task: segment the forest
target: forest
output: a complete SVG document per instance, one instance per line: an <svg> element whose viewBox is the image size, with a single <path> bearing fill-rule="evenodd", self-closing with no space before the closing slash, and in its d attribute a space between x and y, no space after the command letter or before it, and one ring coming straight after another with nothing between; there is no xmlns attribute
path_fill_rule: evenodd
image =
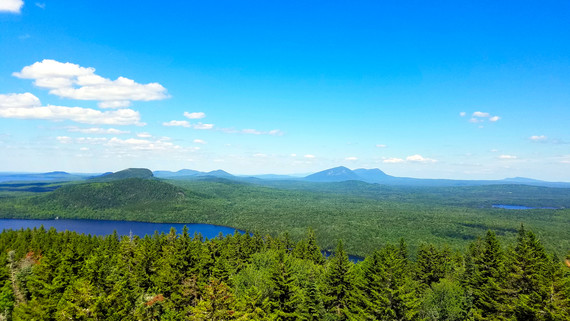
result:
<svg viewBox="0 0 570 321"><path fill-rule="evenodd" d="M429 243L421 243L416 253L411 253L404 239L394 244L386 244L376 249L361 262L355 263L350 261L342 241L338 241L334 253L327 258L322 254L313 230L308 230L302 239L294 242L286 232L277 237L256 233L234 234L206 240L199 235L189 235L187 229L143 237L111 235L102 237L46 229L4 230L0 235L0 320L570 320L570 273L563 260L547 251L538 236L521 225L513 242L503 244L493 231L488 231L474 240L461 252Z"/></svg>
<svg viewBox="0 0 570 321"><path fill-rule="evenodd" d="M33 193L17 191L13 189L38 188L30 181L28 185L0 184L0 218L56 219L72 219L120 220L167 223L203 223L223 225L242 230L277 236L284 231L288 232L292 240L298 241L304 237L308 228L314 230L319 245L323 250L333 251L341 238L348 253L365 257L384 244L397 242L404 236L414 256L423 241L438 246L448 246L455 251L464 251L468 244L488 230L494 230L503 243L516 240L518 227L523 223L543 240L546 248L562 258L570 248L568 229L570 225L570 189L515 185L471 186L467 187L422 187L390 186L353 181L334 183L313 183L307 182L265 181L255 184L218 178L208 178L193 181L128 178L104 182L73 182L61 185L53 191ZM532 207L551 206L559 209L512 210L492 208L493 204L523 205ZM43 187L53 188L54 184Z"/></svg>

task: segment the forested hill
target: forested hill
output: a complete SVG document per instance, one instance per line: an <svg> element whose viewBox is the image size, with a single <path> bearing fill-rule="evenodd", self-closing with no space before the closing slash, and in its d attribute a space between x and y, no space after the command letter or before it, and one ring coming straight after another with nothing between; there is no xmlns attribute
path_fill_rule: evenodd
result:
<svg viewBox="0 0 570 321"><path fill-rule="evenodd" d="M31 199L31 203L37 206L66 210L102 210L114 208L122 208L130 210L135 210L144 208L149 206L155 207L160 204L164 205L179 202L185 199L187 191L173 185L161 181L139 178L127 178L129 179L114 180L103 182L88 183L64 186L51 193L42 195Z"/></svg>
<svg viewBox="0 0 570 321"><path fill-rule="evenodd" d="M417 260L410 260L407 246L403 240L397 245L387 245L378 248L362 262L354 264L349 261L341 241L332 257L324 258L311 231L300 242L293 242L287 235L277 238L246 234L237 234L205 241L198 235L193 237L184 230L180 236L174 231L143 238L113 235L97 237L40 229L20 231L5 231L0 234L0 320L310 320L400 320L404 321L477 320L570 320L570 272L557 257L548 255L536 234L520 228L514 246L506 247L490 231L470 244L461 255L444 246L440 247L424 243L415 254Z"/></svg>

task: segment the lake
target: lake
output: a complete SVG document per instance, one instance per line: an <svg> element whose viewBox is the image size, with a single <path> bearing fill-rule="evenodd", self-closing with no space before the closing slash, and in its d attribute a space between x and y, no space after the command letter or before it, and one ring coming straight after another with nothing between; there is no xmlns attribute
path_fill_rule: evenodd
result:
<svg viewBox="0 0 570 321"><path fill-rule="evenodd" d="M155 231L168 233L173 226L178 234L182 233L183 226L186 225L192 237L195 233L199 233L206 238L211 239L219 235L220 232L225 235L232 234L236 231L242 233L246 232L229 227L207 224L158 223L126 221L90 220L71 220L67 219L49 220L34 220L12 219L0 219L0 231L4 229L9 229L16 230L30 228L39 228L42 224L46 230L53 227L58 231L63 231L67 230L79 233L102 236L112 234L115 229L119 235L129 235L130 233L142 237L146 235L152 235Z"/></svg>
<svg viewBox="0 0 570 321"><path fill-rule="evenodd" d="M491 206L494 208L508 209L517 210L536 209L559 209L555 207L531 207L519 205L508 205L497 204Z"/></svg>
<svg viewBox="0 0 570 321"><path fill-rule="evenodd" d="M175 228L179 235L183 228L186 224L192 237L196 233L200 233L204 238L212 239L218 236L220 232L224 235L233 234L237 231L242 234L246 232L229 227L209 224L160 223L154 223L130 221L89 220L73 219L44 220L24 219L0 219L0 231L7 229L16 230L30 228L39 228L42 224L46 230L52 227L61 232L67 230L79 233L102 236L111 234L116 230L119 235L136 235L140 237L147 235L153 235L155 231L169 233L171 226ZM364 260L361 257L349 255L349 259L355 263ZM322 251L327 256L331 254L327 251Z"/></svg>

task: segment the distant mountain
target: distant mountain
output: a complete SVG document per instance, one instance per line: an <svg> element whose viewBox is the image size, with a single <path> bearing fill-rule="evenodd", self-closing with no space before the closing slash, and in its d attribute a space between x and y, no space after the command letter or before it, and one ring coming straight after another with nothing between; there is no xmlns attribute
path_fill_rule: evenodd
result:
<svg viewBox="0 0 570 321"><path fill-rule="evenodd" d="M180 176L192 176L200 174L202 174L202 172L194 170L187 169L183 169L176 172L170 171L154 171L153 173L155 177L160 178L170 178Z"/></svg>
<svg viewBox="0 0 570 321"><path fill-rule="evenodd" d="M319 182L337 182L351 180L364 180L351 170L343 166L339 166L341 167L337 167L329 169L309 175L304 178L306 181Z"/></svg>
<svg viewBox="0 0 570 321"><path fill-rule="evenodd" d="M73 181L86 179L90 174L71 174L66 172L60 171L53 171L55 172L41 173L0 173L0 182L7 182L30 181L49 181L53 182L58 181Z"/></svg>
<svg viewBox="0 0 570 321"><path fill-rule="evenodd" d="M393 177L386 174L382 171L381 170L376 168L374 169L366 169L360 168L362 169L356 169L352 171L363 180L367 182L380 182L388 180Z"/></svg>
<svg viewBox="0 0 570 321"><path fill-rule="evenodd" d="M131 168L112 173L94 177L88 180L93 181L99 182L120 180L130 178L137 178L148 179L154 177L153 172L148 169L144 168Z"/></svg>
<svg viewBox="0 0 570 321"><path fill-rule="evenodd" d="M529 178L521 177L516 177L512 178L507 178L500 181L504 182L518 184L522 184L539 186L552 187L566 188L570 188L570 183L564 182L551 182L533 179Z"/></svg>
<svg viewBox="0 0 570 321"><path fill-rule="evenodd" d="M216 170L205 173L202 174L204 175L198 175L201 176L211 176L225 178L231 178L235 176L223 170Z"/></svg>
<svg viewBox="0 0 570 321"><path fill-rule="evenodd" d="M158 178L175 179L193 179L201 177L208 176L226 178L232 178L235 176L221 169L208 172L202 172L194 170L187 169L183 169L176 172L168 171L157 171L153 172L154 176Z"/></svg>
<svg viewBox="0 0 570 321"><path fill-rule="evenodd" d="M356 180L371 183L375 183L387 185L412 186L472 186L512 184L519 185L528 185L548 187L570 188L570 183L560 182L549 182L520 177L503 179L504 180L464 180L442 179L424 179L405 177L399 177L391 176L378 169L359 169L351 170L342 166L329 169L306 176L303 180L311 182L340 182L352 180Z"/></svg>
<svg viewBox="0 0 570 321"><path fill-rule="evenodd" d="M266 180L298 180L303 178L289 175L268 174L262 174L260 175L250 175L245 177L248 178L254 178Z"/></svg>

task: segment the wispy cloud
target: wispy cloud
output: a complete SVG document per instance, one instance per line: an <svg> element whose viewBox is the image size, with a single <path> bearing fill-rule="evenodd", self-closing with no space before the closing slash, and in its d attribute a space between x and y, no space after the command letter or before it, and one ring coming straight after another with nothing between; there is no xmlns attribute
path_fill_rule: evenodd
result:
<svg viewBox="0 0 570 321"><path fill-rule="evenodd" d="M35 5L40 8L43 9L47 8L46 7L46 4L45 3L35 2Z"/></svg>
<svg viewBox="0 0 570 321"><path fill-rule="evenodd" d="M174 149L180 149L181 147L172 143L168 141L160 140L152 140L129 138L131 139L121 139L113 137L104 145L114 147L121 147L119 148L127 147L134 150L144 150L148 151L155 150L162 151Z"/></svg>
<svg viewBox="0 0 570 321"><path fill-rule="evenodd" d="M307 154L303 156L308 159L312 159L316 158L316 156L311 154Z"/></svg>
<svg viewBox="0 0 570 321"><path fill-rule="evenodd" d="M374 145L378 148L385 148L388 146L384 144L376 144L378 145Z"/></svg>
<svg viewBox="0 0 570 321"><path fill-rule="evenodd" d="M487 118L490 117L490 114L486 112L483 112L477 111L472 114L473 117L483 118Z"/></svg>
<svg viewBox="0 0 570 321"><path fill-rule="evenodd" d="M248 128L250 129L244 129L238 130L240 129L226 128L219 129L219 130L225 133L232 134L241 134L260 135L281 136L284 134L281 130L277 129L272 130L268 131L264 131Z"/></svg>
<svg viewBox="0 0 570 321"><path fill-rule="evenodd" d="M469 118L469 122L474 123L482 123L486 121L492 122L496 122L500 120L502 118L496 115L491 115L491 114L487 112L476 111L474 112L473 112L470 119ZM459 114L463 117L467 115L464 111Z"/></svg>
<svg viewBox="0 0 570 321"><path fill-rule="evenodd" d="M405 161L404 159L398 158L388 158L383 160L383 163L401 163Z"/></svg>
<svg viewBox="0 0 570 321"><path fill-rule="evenodd" d="M206 141L205 141L201 139L194 139L193 142L195 143L202 144L206 144Z"/></svg>
<svg viewBox="0 0 570 321"><path fill-rule="evenodd" d="M168 122L163 122L162 126L173 127L191 127L190 123L188 121L184 121L172 120Z"/></svg>
<svg viewBox="0 0 570 321"><path fill-rule="evenodd" d="M384 159L382 162L385 163L393 163L391 164L408 162L411 163L433 163L437 162L437 160L425 157L421 156L423 155L416 154L415 155L411 155L406 157L405 159L393 157Z"/></svg>
<svg viewBox="0 0 570 321"><path fill-rule="evenodd" d="M199 123L191 125L192 128L202 130L209 130L214 128L214 124L208 124Z"/></svg>
<svg viewBox="0 0 570 321"><path fill-rule="evenodd" d="M351 156L350 157L346 157L345 160L350 161L357 161L358 159L357 157Z"/></svg>
<svg viewBox="0 0 570 321"><path fill-rule="evenodd" d="M184 112L184 116L190 119L201 119L206 117L206 114L203 112L191 112L193 113L188 112Z"/></svg>
<svg viewBox="0 0 570 321"><path fill-rule="evenodd" d="M532 135L534 136L530 136L529 139L535 142L539 142L548 140L547 139L547 136L543 135Z"/></svg>
<svg viewBox="0 0 570 321"><path fill-rule="evenodd" d="M84 67L68 62L64 63L49 59L44 60L25 67L19 72L14 72L13 76L25 79L33 79L36 86L42 88L49 89L49 93L64 98L99 101L99 108L122 108L130 106L132 101L148 101L165 99L169 97L164 87L158 83L139 84L133 80L123 77L119 77L115 80L108 79L95 74L95 68L89 67Z"/></svg>
<svg viewBox="0 0 570 321"><path fill-rule="evenodd" d="M437 160L429 158L423 157L422 155L416 154L414 155L413 155L406 157L406 160L410 162L430 163L438 162L437 161Z"/></svg>
<svg viewBox="0 0 570 321"><path fill-rule="evenodd" d="M86 128L82 128L74 126L69 126L68 128L67 126L67 131L72 132L77 132L87 134L106 134L113 135L126 134L130 133L130 131L126 131L113 128L102 128L96 127Z"/></svg>
<svg viewBox="0 0 570 321"><path fill-rule="evenodd" d="M137 133L136 136L140 138L149 138L153 136L149 133L145 132L140 132L142 133Z"/></svg>
<svg viewBox="0 0 570 321"><path fill-rule="evenodd" d="M518 157L513 155L509 155L503 154L504 155L500 155L498 158L502 160L513 160L518 158Z"/></svg>
<svg viewBox="0 0 570 321"><path fill-rule="evenodd" d="M51 105L43 106L38 98L30 93L25 93L21 94L14 94L0 95L0 117L5 118L28 119L40 119L58 121L62 121L67 120L87 124L116 125L144 125L140 120L140 113L131 109L124 109L104 112L90 108L55 106Z"/></svg>
<svg viewBox="0 0 570 321"><path fill-rule="evenodd" d="M15 13L19 14L21 11L22 6L23 8L24 2L21 0L1 0L0 3L0 12L4 12Z"/></svg>

